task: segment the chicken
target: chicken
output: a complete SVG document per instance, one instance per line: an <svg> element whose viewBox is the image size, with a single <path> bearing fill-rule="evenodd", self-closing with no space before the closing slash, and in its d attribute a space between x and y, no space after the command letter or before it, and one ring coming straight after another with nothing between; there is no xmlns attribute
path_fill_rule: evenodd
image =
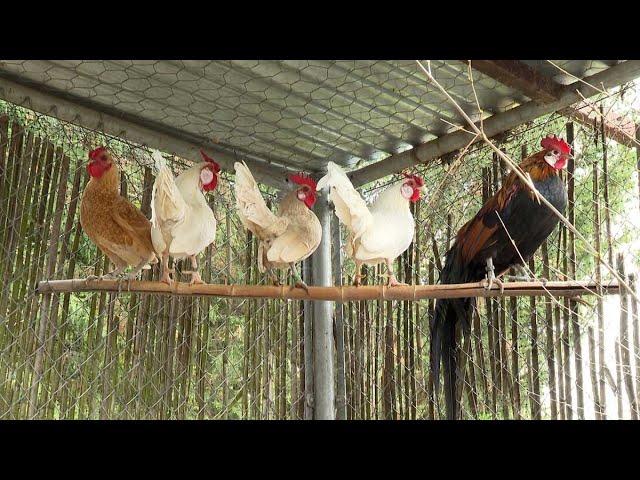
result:
<svg viewBox="0 0 640 480"><path fill-rule="evenodd" d="M307 286L296 272L295 264L309 257L319 246L322 235L322 229L318 217L311 211L316 201L316 182L305 174L290 175L289 180L297 185L296 189L288 193L280 202L277 216L268 208L250 171L244 163L236 162L234 165L236 174L235 183L235 190L238 214L243 225L259 239L258 256L258 267L260 272L267 272L274 282L278 283L273 268L290 268L296 281L295 286L307 290Z"/></svg>
<svg viewBox="0 0 640 480"><path fill-rule="evenodd" d="M481 281L486 276L485 287L490 289L493 282L502 283L496 278L512 267L523 266L522 259L526 262L550 234L559 222L559 218L526 187L515 173L511 172L495 195L489 199L476 215L459 230L454 243L447 254L440 280L441 284L463 283ZM431 365L437 390L439 386L439 368L442 360L445 388L446 411L449 419L455 419L457 415L456 384L456 325L461 324L465 333L468 332L475 301L474 297L458 299L439 299L436 303L435 313L431 325L432 342L431 347ZM523 160L520 167L532 180L537 190L560 212L564 212L567 202L567 194L559 172L566 166L570 153L570 146L563 140L551 135L540 141L543 150Z"/></svg>
<svg viewBox="0 0 640 480"><path fill-rule="evenodd" d="M117 267L113 271L98 277L92 276L88 278L115 278L121 276L131 279L135 278L139 272L149 264L157 262L151 239L151 225L148 219L131 203L119 194L120 178L119 170L107 148L99 147L89 152L88 172L91 178L83 193L80 208L80 223L85 233L111 261ZM135 269L127 275L122 274L129 265Z"/></svg>
<svg viewBox="0 0 640 480"><path fill-rule="evenodd" d="M328 174L320 179L317 187L319 191L327 186L330 190L329 199L334 205L336 214L340 221L348 229L348 236L345 248L347 255L355 260L356 270L354 285L359 286L361 279L361 264L375 265L385 262L389 275L389 286L402 285L397 280L393 272L393 261L409 248L414 236L415 223L409 207L409 202L417 202L426 191L423 179L416 175L405 174L405 178L383 191L369 208L341 168L333 162L328 162Z"/></svg>
<svg viewBox="0 0 640 480"><path fill-rule="evenodd" d="M220 167L216 162L201 151L203 161L196 164L186 170L175 179L159 151L154 151L153 156L158 171L153 190L152 198L151 237L155 251L162 260L162 274L161 281L170 284L174 281L169 274L174 272L169 269L169 255L175 259L190 258L192 270L184 273L191 273L191 284L204 284L199 273L196 256L215 240L216 232L216 219L202 192L213 191L219 182Z"/></svg>

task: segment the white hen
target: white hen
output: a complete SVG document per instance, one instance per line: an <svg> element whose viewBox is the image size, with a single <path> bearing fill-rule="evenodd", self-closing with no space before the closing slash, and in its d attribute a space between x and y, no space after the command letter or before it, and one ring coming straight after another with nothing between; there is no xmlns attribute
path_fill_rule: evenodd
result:
<svg viewBox="0 0 640 480"><path fill-rule="evenodd" d="M348 229L348 239L345 247L347 255L353 258L356 264L355 286L360 284L362 264L376 265L385 262L388 269L390 286L400 285L393 272L392 262L408 248L414 237L415 223L408 204L419 200L421 193L425 193L424 181L416 175L405 175L405 179L392 185L380 194L370 207L355 189L347 176L341 168L333 162L328 162L328 173L318 181L317 191L326 187L330 189L328 198L334 204L336 214L340 221Z"/></svg>
<svg viewBox="0 0 640 480"><path fill-rule="evenodd" d="M153 188L152 201L151 236L154 249L162 261L162 281L171 285L173 280L169 274L169 255L175 259L190 258L192 267L191 276L191 284L203 282L197 269L196 256L215 240L216 230L216 219L202 192L214 190L219 180L220 166L201 151L204 161L197 163L182 173L175 179L160 152L155 150L153 156L158 172Z"/></svg>

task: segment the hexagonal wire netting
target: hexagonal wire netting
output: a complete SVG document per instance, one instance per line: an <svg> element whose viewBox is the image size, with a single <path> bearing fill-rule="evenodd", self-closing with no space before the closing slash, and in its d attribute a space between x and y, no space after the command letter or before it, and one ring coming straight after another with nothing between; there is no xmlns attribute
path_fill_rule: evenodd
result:
<svg viewBox="0 0 640 480"><path fill-rule="evenodd" d="M305 418L305 304L296 301L201 298L121 293L36 294L34 287L38 280L81 277L106 271L108 261L82 233L78 218L78 201L87 179L84 172L87 150L103 143L116 152L122 171L121 191L149 216L153 176L145 148L3 102L0 119L0 156L2 168L2 288L0 292L0 418ZM559 298L480 299L471 332L460 347L462 386L459 390L463 418L557 418L628 417L635 414L640 384L640 344L636 303L627 297L590 295L582 304ZM360 93L346 106L346 91L373 92L365 77L346 71L335 86L337 69L331 66L317 82L327 85L303 95L295 88L285 97L242 80L210 75L211 88L195 85L194 107L183 115L195 136L219 135L241 152L246 148L292 164L304 152L297 166L320 171L329 158L351 168L362 159L380 159L406 142L413 144L444 132L416 132L411 125L429 110L402 89L385 95L408 96L391 104ZM337 415L342 418L441 418L441 401L434 393L428 365L429 323L435 302L348 302L336 308ZM617 265L617 253L625 254L627 273L637 272L638 187L635 150L601 138L598 121L593 127L573 124L577 158L575 173L574 224L590 241L599 236L604 260ZM436 284L443 257L456 232L481 205L484 198L496 191L507 171L485 145L475 144L464 152L415 168L433 188L428 199L414 205L417 228L413 245L395 264L401 281ZM246 234L233 210L232 176L225 174L219 188L208 196L219 224L216 244L200 256L204 280L213 283L267 283L255 267L257 241ZM536 275L552 279L609 280L609 276L577 240L574 266L570 250L573 235L563 227L556 230L530 263ZM536 150L542 135L565 132L566 118L553 114L521 126L500 139L500 144L515 160ZM636 85L629 85L594 103L633 120L639 96ZM126 81L108 77L104 85L93 85L95 101L113 95L116 87L126 92ZM125 101L119 93L112 98L118 108L135 105L153 121L153 99ZM208 94L230 101L228 111L196 112ZM369 118L335 129L329 118L355 116L361 106ZM399 79L404 71L406 88L418 88L419 76L397 68L388 74ZM343 268L335 281L351 282L354 264L340 255ZM395 178L385 178L366 188L362 195L370 199ZM459 76L456 99L471 104L468 87ZM368 268L365 282L383 282L379 269ZM165 99L179 110L181 91L175 90ZM175 157L172 167L178 173L188 162ZM326 90L330 108L321 111L322 92ZM265 187L264 194L276 205L275 191ZM156 268L143 274L145 279L158 279ZM448 118L444 105L430 114ZM161 122L180 122L178 116L166 115Z"/></svg>

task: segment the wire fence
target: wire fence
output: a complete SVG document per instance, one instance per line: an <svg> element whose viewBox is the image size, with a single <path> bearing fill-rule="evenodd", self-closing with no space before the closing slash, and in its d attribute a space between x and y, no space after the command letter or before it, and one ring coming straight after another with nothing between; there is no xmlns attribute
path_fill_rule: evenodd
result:
<svg viewBox="0 0 640 480"><path fill-rule="evenodd" d="M6 103L0 103L0 280L0 419L23 418L208 418L295 419L310 418L313 405L310 394L311 346L310 302L272 300L200 298L130 293L73 293L38 295L34 287L39 280L83 277L104 272L109 262L82 232L79 223L79 200L86 182L86 151L104 143L116 154L122 171L121 192L149 217L153 176L145 148ZM549 297L478 299L470 336L459 340L462 418L636 418L640 392L640 336L636 301L629 295L603 297L596 291L580 300ZM337 413L339 418L443 418L443 401L435 395L428 362L430 343L429 326L434 300L414 302L371 301L338 303L335 316ZM573 181L567 216L611 264L623 269L633 284L638 269L640 201L636 150L602 138L602 125L567 124L566 118L553 114L517 128L500 139L500 145L515 159L538 150L540 138L550 132L572 137L577 159L564 178ZM410 249L395 264L399 281L436 284L444 257L457 231L499 187L507 171L490 150L478 143L465 151L416 168L432 188L429 197L413 206L417 231ZM257 243L243 228L235 212L231 177L227 172L216 191L207 195L218 222L217 242L199 257L203 279L210 283L269 283L256 267ZM539 278L606 281L609 276L566 227L556 229L528 265ZM604 110L632 115L638 89L633 85L597 102ZM333 247L334 280L345 284L353 281L353 263ZM380 268L367 268L364 283L384 282ZM397 177L383 179L363 193L369 199ZM174 157L171 168L178 174L189 162ZM275 192L265 187L264 194L274 206L278 202ZM142 278L158 280L159 271L145 271ZM314 283L305 264L300 266L309 284Z"/></svg>

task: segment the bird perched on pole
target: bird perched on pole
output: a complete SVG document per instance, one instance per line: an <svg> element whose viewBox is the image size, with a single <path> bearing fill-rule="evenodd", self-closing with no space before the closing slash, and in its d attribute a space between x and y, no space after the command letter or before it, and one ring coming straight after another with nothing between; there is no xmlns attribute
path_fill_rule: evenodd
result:
<svg viewBox="0 0 640 480"><path fill-rule="evenodd" d="M441 273L440 284L466 283L485 280L485 288L491 288L493 283L502 284L498 277L511 267L524 265L555 228L560 220L515 173L511 171L502 186L458 232L454 243L446 255L446 261ZM447 419L456 419L458 415L456 391L457 372L456 345L456 328L460 323L464 332L468 332L475 302L475 298L438 299L431 325L431 366L437 391L439 387L439 368L442 360ZM542 150L523 160L519 167L532 181L539 194L544 197L560 212L564 212L567 202L567 194L560 172L567 164L572 149L564 140L550 134L541 141Z"/></svg>
<svg viewBox="0 0 640 480"><path fill-rule="evenodd" d="M236 162L234 166L236 174L235 181L235 191L237 206L237 211L243 225L258 238L258 267L260 272L266 272L277 285L278 281L273 268L290 268L295 280L295 286L307 290L307 286L296 271L295 264L309 257L319 246L322 235L322 229L319 221L312 209L316 201L316 181L302 173L289 176L289 181L295 185L295 189L284 196L279 205L277 216L268 208L253 176L245 163Z"/></svg>
<svg viewBox="0 0 640 480"><path fill-rule="evenodd" d="M187 272L191 274L190 284L204 284L197 269L197 255L216 240L216 219L203 193L213 191L218 184L221 170L219 165L201 150L202 161L197 163L183 172L175 179L160 152L155 150L153 157L158 172L154 183L152 197L151 237L155 251L162 260L162 281L170 285L173 281L170 275L173 271L169 269L169 256L175 259L190 258L192 270Z"/></svg>
<svg viewBox="0 0 640 480"><path fill-rule="evenodd" d="M120 195L120 173L111 153L104 147L99 147L89 152L87 170L91 178L83 193L80 208L80 223L85 233L111 261L117 267L112 271L99 277L92 276L88 278L108 279L120 278L134 279L143 268L149 268L148 264L157 262L151 239L151 225L148 219L130 202ZM133 266L134 270L128 274L123 273L128 266Z"/></svg>
<svg viewBox="0 0 640 480"><path fill-rule="evenodd" d="M329 188L329 200L335 205L335 212L341 223L346 226L349 232L345 248L347 255L355 259L356 269L354 284L358 286L361 280L361 264L376 265L385 262L389 275L388 286L403 285L396 279L393 269L393 261L409 248L414 236L415 222L409 206L410 202L417 202L426 191L423 179L416 175L404 173L404 178L382 192L369 208L343 170L333 162L328 162L327 174L318 181L317 189Z"/></svg>

